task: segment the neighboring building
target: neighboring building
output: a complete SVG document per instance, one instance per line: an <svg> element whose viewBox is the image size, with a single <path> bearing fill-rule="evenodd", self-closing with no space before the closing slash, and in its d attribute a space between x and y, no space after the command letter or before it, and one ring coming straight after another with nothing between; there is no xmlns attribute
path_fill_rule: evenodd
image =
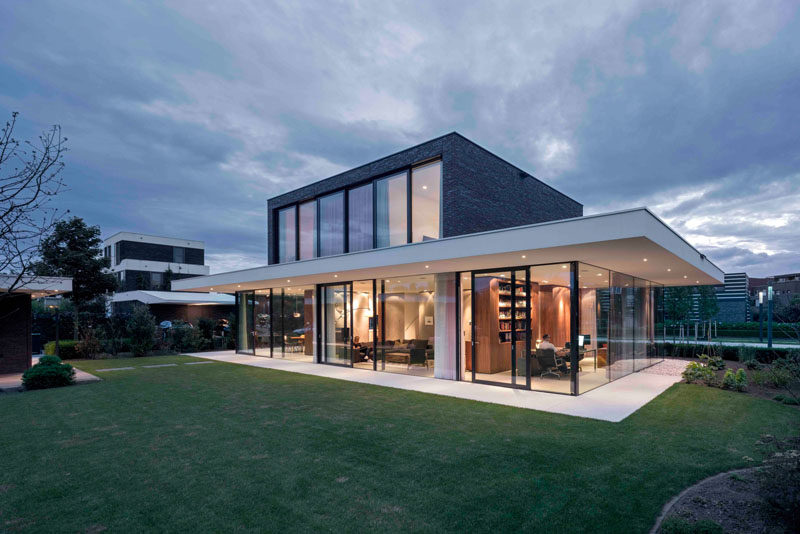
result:
<svg viewBox="0 0 800 534"><path fill-rule="evenodd" d="M128 232L119 232L104 240L104 256L110 259L110 269L117 277L120 289L112 298L112 313L129 313L136 303L147 304L158 321L178 319L193 322L202 317L217 319L226 317L233 312L235 299L231 295L202 293L190 294L171 292L171 281L206 275L211 271L204 263L206 247L202 241L157 236Z"/></svg>
<svg viewBox="0 0 800 534"><path fill-rule="evenodd" d="M584 216L581 204L454 132L268 200L268 266L173 281L174 290L237 292L237 347L242 353L367 369L577 395L660 361L663 286L723 283L723 272L646 208Z"/></svg>
<svg viewBox="0 0 800 534"><path fill-rule="evenodd" d="M0 274L0 375L21 373L31 367L32 361L32 341L31 328L32 324L31 299L68 292L72 290L72 282L71 278L49 277L29 278L25 280L9 293L9 289L15 282L15 277L11 275Z"/></svg>
<svg viewBox="0 0 800 534"><path fill-rule="evenodd" d="M766 296L769 285L773 286L773 296L776 308L780 308L786 306L796 297L800 297L800 273L791 273L759 278L750 278L749 289L749 302L754 314L757 313L758 301L758 295L760 291L764 291L764 305L766 310Z"/></svg>
<svg viewBox="0 0 800 534"><path fill-rule="evenodd" d="M729 323L741 323L751 321L751 316L749 298L749 279L746 273L725 273L724 278L724 286L717 287L717 299L719 311L715 318L717 321Z"/></svg>

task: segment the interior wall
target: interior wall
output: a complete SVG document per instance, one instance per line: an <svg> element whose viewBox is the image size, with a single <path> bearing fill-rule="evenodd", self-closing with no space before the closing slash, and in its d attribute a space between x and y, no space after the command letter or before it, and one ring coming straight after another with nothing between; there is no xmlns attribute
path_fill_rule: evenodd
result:
<svg viewBox="0 0 800 534"><path fill-rule="evenodd" d="M580 322L579 335L591 335L591 349L597 348L597 318L596 291L593 289L580 289Z"/></svg>

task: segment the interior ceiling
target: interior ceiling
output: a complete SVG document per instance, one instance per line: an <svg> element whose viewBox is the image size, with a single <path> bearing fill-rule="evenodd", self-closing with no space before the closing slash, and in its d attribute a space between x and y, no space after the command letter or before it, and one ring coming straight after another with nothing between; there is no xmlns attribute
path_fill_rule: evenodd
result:
<svg viewBox="0 0 800 534"><path fill-rule="evenodd" d="M225 273L239 280L234 283L193 287L192 291L230 292L271 287L293 287L371 279L388 279L427 274L492 269L502 270L532 265L531 278L536 281L543 280L553 281L569 270L561 267L571 260L588 264L579 270L580 285L590 287L603 285L609 270L668 286L691 285L717 285L722 283L666 249L644 237L638 237L591 243L490 254L466 254L462 257L361 268L352 268L330 273L326 267L327 257L308 261L318 262L320 272L291 278L276 278L268 276L272 266L235 273ZM202 280L213 281L215 274ZM380 254L381 250L369 253ZM555 264L546 266L540 264Z"/></svg>

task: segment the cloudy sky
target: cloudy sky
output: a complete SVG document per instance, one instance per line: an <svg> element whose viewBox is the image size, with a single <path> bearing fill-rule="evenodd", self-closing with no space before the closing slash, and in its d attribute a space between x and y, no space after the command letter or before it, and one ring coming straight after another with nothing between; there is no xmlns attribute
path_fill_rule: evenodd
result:
<svg viewBox="0 0 800 534"><path fill-rule="evenodd" d="M70 188L57 202L103 230L104 237L120 230L205 239L212 273L266 263L265 203L269 197L451 131L457 131L583 203L586 214L647 205L726 271L746 270L752 277L800 270L800 25L798 2L504 2L466 6L465 2L194 2L4 0L0 5L0 115L20 111L19 134L31 136L54 122L62 126L71 147L64 176Z"/></svg>

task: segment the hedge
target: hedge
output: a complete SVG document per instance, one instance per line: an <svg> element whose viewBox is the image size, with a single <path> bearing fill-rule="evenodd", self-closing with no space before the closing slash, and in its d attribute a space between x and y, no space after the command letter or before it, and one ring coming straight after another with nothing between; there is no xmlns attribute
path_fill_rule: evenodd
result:
<svg viewBox="0 0 800 534"><path fill-rule="evenodd" d="M59 340L59 357L63 359L76 359L78 356L75 348L78 342L75 340ZM44 355L55 355L55 340L44 344Z"/></svg>
<svg viewBox="0 0 800 534"><path fill-rule="evenodd" d="M791 356L800 357L800 349L771 348L735 345L720 345L715 343L712 346L717 355L728 361L748 361L754 359L762 363L770 363L776 359ZM693 358L708 352L708 344L689 344L664 342L659 344L659 353L663 356L681 358Z"/></svg>

